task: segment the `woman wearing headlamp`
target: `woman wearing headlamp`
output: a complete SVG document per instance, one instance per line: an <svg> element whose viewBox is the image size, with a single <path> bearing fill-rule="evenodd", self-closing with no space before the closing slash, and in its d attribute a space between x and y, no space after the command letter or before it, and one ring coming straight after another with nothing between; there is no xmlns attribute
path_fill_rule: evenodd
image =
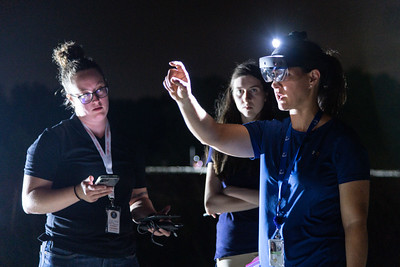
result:
<svg viewBox="0 0 400 267"><path fill-rule="evenodd" d="M261 266L365 266L367 257L367 221L369 190L369 165L367 153L352 130L334 118L346 99L345 82L340 62L334 57L326 53L317 45L307 40L305 33L293 33L288 36L281 47L277 48L270 57L260 59L260 67L265 79L273 81L272 85L280 110L289 111L290 118L282 121L258 121L243 125L218 124L203 110L191 93L190 78L182 62L170 62L174 68L170 69L164 81L164 85L171 96L177 103L188 127L201 142L225 153L240 157L251 157L260 158L260 210L259 251Z"/></svg>

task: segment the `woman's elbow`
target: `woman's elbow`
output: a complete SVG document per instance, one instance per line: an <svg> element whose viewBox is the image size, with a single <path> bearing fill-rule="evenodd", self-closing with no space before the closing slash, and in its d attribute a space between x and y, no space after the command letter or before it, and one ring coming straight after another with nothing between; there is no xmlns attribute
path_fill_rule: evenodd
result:
<svg viewBox="0 0 400 267"><path fill-rule="evenodd" d="M22 202L22 206L23 210L26 214L35 214L34 210L31 205L27 204L26 201L23 200Z"/></svg>
<svg viewBox="0 0 400 267"><path fill-rule="evenodd" d="M37 209L37 205L35 205L35 201L29 196L27 195L23 195L22 198L22 207L25 213L28 214L44 214L40 212Z"/></svg>
<svg viewBox="0 0 400 267"><path fill-rule="evenodd" d="M210 214L215 214L216 212L211 208L207 206L205 206L205 210L207 214L212 215Z"/></svg>
<svg viewBox="0 0 400 267"><path fill-rule="evenodd" d="M205 199L204 203L204 207L207 214L213 214L217 213L217 209L216 211L217 206L215 204L215 200L214 202L212 198L207 198L209 199Z"/></svg>

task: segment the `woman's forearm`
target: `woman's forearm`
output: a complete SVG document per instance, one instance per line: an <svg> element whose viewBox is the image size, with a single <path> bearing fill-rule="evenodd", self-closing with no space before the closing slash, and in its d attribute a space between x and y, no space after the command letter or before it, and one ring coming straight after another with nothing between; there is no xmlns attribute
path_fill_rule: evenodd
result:
<svg viewBox="0 0 400 267"><path fill-rule="evenodd" d="M362 267L366 266L368 247L367 220L368 216L369 196L369 180L361 180L341 184L339 185L340 201L340 207L345 237L346 259L348 267Z"/></svg>
<svg viewBox="0 0 400 267"><path fill-rule="evenodd" d="M259 191L257 190L233 186L229 186L223 189L223 194L233 197L237 198L257 206L259 205Z"/></svg>
<svg viewBox="0 0 400 267"><path fill-rule="evenodd" d="M74 192L73 186L60 189L40 188L35 189L26 194L23 194L22 200L23 206L24 211L29 214L43 214L56 212L61 210L79 201Z"/></svg>
<svg viewBox="0 0 400 267"><path fill-rule="evenodd" d="M356 223L345 228L345 239L346 255L347 267L364 267L366 266L368 250L368 240L367 227L365 223Z"/></svg>
<svg viewBox="0 0 400 267"><path fill-rule="evenodd" d="M187 126L192 133L201 143L209 145L215 145L218 141L218 125L212 117L201 107L197 101L194 96L192 96L181 101L177 102L181 113Z"/></svg>
<svg viewBox="0 0 400 267"><path fill-rule="evenodd" d="M229 155L240 157L253 157L254 155L248 132L244 126L237 124L222 124L218 123L208 114L205 111L198 103L194 96L177 103L179 107L185 122L192 134L202 143L213 147L220 151Z"/></svg>
<svg viewBox="0 0 400 267"><path fill-rule="evenodd" d="M207 213L210 214L214 214L228 212L234 212L247 210L255 208L259 207L258 206L243 200L236 198L220 193L221 194L216 194L211 197L207 198L205 202L205 208Z"/></svg>

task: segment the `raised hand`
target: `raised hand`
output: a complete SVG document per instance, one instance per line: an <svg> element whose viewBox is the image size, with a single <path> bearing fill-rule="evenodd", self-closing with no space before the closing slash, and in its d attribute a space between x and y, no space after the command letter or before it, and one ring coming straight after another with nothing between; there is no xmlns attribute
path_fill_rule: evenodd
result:
<svg viewBox="0 0 400 267"><path fill-rule="evenodd" d="M164 80L163 84L169 93L172 98L176 101L181 101L188 98L191 94L191 87L190 78L188 72L187 72L183 63L179 61L173 61L168 64L174 68L169 69L167 75Z"/></svg>

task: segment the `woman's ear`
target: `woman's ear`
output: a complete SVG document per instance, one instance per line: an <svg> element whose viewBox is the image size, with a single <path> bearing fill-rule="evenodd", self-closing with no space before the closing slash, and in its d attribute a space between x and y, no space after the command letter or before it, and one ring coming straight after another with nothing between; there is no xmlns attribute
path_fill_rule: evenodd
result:
<svg viewBox="0 0 400 267"><path fill-rule="evenodd" d="M320 79L320 71L318 69L315 69L311 70L309 74L310 80L310 87L312 87L318 84Z"/></svg>
<svg viewBox="0 0 400 267"><path fill-rule="evenodd" d="M73 100L72 101L73 97L69 94L67 94L65 95L71 106L74 107Z"/></svg>

